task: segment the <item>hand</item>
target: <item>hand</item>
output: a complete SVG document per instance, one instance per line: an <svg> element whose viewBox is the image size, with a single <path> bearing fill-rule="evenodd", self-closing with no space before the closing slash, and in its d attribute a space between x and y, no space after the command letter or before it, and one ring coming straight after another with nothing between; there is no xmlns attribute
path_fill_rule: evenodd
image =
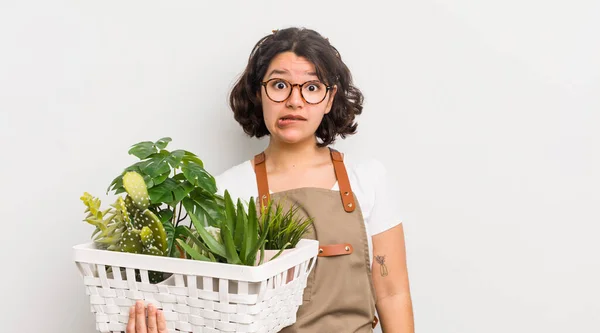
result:
<svg viewBox="0 0 600 333"><path fill-rule="evenodd" d="M130 308L128 323L126 329L126 333L167 333L166 323L163 312L156 309L154 305L148 303L148 311L147 322L144 305L142 301L137 301L135 305Z"/></svg>

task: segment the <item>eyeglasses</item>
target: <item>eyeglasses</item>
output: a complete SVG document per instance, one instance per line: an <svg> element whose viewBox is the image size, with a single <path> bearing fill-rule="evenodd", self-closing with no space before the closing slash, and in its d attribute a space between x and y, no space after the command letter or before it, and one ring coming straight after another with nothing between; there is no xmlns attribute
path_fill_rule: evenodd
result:
<svg viewBox="0 0 600 333"><path fill-rule="evenodd" d="M269 99L270 99L274 102L280 103L288 99L291 95L294 87L296 86L300 87L300 92L304 101L309 104L318 104L322 102L331 88L318 80L308 81L302 84L292 84L286 80L278 78L274 78L267 81L261 82L261 85L265 87L265 91Z"/></svg>

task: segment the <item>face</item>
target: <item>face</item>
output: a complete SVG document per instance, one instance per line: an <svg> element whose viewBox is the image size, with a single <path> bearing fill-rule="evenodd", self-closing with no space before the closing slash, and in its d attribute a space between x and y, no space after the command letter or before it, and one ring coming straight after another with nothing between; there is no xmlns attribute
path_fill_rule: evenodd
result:
<svg viewBox="0 0 600 333"><path fill-rule="evenodd" d="M274 93L267 95L266 87L261 86L261 97L264 119L267 128L271 135L271 140L277 140L289 144L315 140L315 133L325 114L330 112L337 87L332 87L325 95L324 99L316 104L308 104L315 101L310 99L310 94L317 94L319 87L325 90L325 83L319 80L316 74L315 67L310 61L291 52L283 52L273 58L262 81L264 82L273 79L281 79L285 81L274 80L269 82L270 89L282 91L288 88L286 81L295 84L302 84L309 81L318 81L314 85L308 84L303 87L304 95L308 101L304 100L301 94L299 86L293 87L291 94L287 99L279 103L272 100L268 96L276 97Z"/></svg>

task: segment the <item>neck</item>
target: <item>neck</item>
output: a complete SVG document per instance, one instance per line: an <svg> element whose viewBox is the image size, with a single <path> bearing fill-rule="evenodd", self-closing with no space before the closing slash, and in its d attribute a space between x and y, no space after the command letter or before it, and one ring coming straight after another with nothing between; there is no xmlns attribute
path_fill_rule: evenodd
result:
<svg viewBox="0 0 600 333"><path fill-rule="evenodd" d="M265 150L267 164L273 171L280 170L288 170L294 168L300 168L311 164L316 159L324 154L324 150L329 150L326 148L321 148L317 146L317 142L316 137L305 142L290 144L271 139L268 146Z"/></svg>

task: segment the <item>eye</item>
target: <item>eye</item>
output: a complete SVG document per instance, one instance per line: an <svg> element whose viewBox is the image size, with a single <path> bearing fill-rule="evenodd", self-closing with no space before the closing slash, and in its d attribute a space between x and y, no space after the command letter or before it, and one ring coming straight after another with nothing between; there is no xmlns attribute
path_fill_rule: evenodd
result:
<svg viewBox="0 0 600 333"><path fill-rule="evenodd" d="M309 85L308 85L306 89L310 92L315 92L319 90L320 88L320 86L316 84L311 84Z"/></svg>
<svg viewBox="0 0 600 333"><path fill-rule="evenodd" d="M274 80L273 82L272 80L271 86L275 89L279 90L283 90L287 89L288 85L287 82L286 82L282 80Z"/></svg>

